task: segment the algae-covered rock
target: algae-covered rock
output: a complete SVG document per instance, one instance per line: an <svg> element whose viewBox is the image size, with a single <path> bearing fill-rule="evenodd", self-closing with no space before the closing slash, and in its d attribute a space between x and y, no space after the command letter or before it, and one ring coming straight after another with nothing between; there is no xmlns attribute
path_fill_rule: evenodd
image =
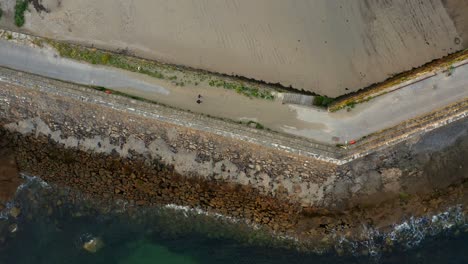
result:
<svg viewBox="0 0 468 264"><path fill-rule="evenodd" d="M99 238L98 237L94 237L84 243L82 248L91 253L95 253L101 249L104 245L103 241Z"/></svg>
<svg viewBox="0 0 468 264"><path fill-rule="evenodd" d="M12 207L10 210L10 215L15 218L17 218L21 213L21 212L20 208L16 207Z"/></svg>

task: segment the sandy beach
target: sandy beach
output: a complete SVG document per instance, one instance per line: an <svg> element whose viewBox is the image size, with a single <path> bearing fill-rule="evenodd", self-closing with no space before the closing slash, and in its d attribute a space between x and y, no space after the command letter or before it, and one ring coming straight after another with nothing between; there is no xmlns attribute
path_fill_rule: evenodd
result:
<svg viewBox="0 0 468 264"><path fill-rule="evenodd" d="M26 14L26 23L23 29L37 35L110 49L128 49L136 55L171 63L233 75L239 75L334 97L354 91L383 80L394 74L407 70L461 49L466 45L459 31L464 31L465 20L459 16L455 1L430 0L426 1L359 1L319 0L315 1L247 0L214 1L206 0L195 1L143 0L137 1L93 0L45 0L41 2L49 12L37 12L32 4ZM2 4L6 14L0 25L7 27L12 14L12 4L7 1Z"/></svg>

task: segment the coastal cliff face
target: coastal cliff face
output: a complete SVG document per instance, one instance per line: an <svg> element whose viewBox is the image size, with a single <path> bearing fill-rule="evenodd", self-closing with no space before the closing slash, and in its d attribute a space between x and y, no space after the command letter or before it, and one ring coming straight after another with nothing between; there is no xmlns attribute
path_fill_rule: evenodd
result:
<svg viewBox="0 0 468 264"><path fill-rule="evenodd" d="M332 97L336 97L385 80L389 77L468 47L468 21L466 17L468 6L467 0L384 1L370 0L356 1L334 0L297 0L293 2L278 0L195 1L143 0L138 1L88 0L44 0L34 2L26 16L25 32L49 38L69 41L95 47L130 52L136 55L165 62L232 75L237 75L304 90ZM3 0L0 5L5 12L0 24L3 28L13 28L15 0Z"/></svg>
<svg viewBox="0 0 468 264"><path fill-rule="evenodd" d="M200 209L244 220L249 223L266 227L277 233L295 237L302 241L310 241L323 238L338 233L351 238L360 233L363 221L373 226L388 227L411 215L422 215L467 202L463 184L468 176L468 146L468 120L465 118L440 128L411 137L402 142L339 165L334 157L329 161L256 144L191 128L160 120L144 110L145 103L115 96L110 97L87 89L62 88L23 86L3 83L0 92L0 135L14 153L20 171L40 177L46 182L74 189L101 199L128 201L135 206L150 206L172 204Z"/></svg>

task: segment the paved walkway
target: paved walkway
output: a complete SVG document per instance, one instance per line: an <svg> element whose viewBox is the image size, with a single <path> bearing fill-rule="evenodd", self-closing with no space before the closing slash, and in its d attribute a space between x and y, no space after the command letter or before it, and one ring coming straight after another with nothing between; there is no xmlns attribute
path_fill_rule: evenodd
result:
<svg viewBox="0 0 468 264"><path fill-rule="evenodd" d="M92 65L61 58L51 50L34 48L16 45L4 40L0 40L0 66L6 67L61 80L83 84L89 84L107 87L131 94L140 96L166 104L192 111L235 120L254 120L271 129L305 137L311 139L326 143L335 144L334 137L342 142L360 138L373 132L393 126L405 120L410 119L468 97L468 63L455 69L450 77L442 73L401 89L358 105L351 112L343 111L332 113L303 106L291 105L282 105L280 101L271 101L256 99L250 99L228 90L210 87L176 87L169 82L152 78L145 75L127 72L112 68ZM197 94L203 94L205 101L201 104L196 103Z"/></svg>

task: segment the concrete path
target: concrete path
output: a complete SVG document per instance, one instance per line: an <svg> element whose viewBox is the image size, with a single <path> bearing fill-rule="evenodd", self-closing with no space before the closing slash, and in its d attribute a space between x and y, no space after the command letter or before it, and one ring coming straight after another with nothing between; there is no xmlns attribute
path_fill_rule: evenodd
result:
<svg viewBox="0 0 468 264"><path fill-rule="evenodd" d="M100 86L104 86L108 88L128 87L136 87L145 92L155 92L165 94L169 94L168 90L159 86L150 84L140 80L129 78L111 69L100 68L89 64L85 64L61 58L56 53L51 50L45 49L32 49L32 47L16 45L10 42L0 40L0 59L2 62L2 66L6 66L12 68L56 79L64 80L79 84Z"/></svg>
<svg viewBox="0 0 468 264"><path fill-rule="evenodd" d="M289 105L282 105L280 101L271 101L247 98L232 91L219 88L187 86L183 88L174 86L168 81L156 79L140 74L127 72L112 68L93 65L61 58L51 49L41 49L17 45L5 40L0 40L0 66L66 81L82 84L88 84L107 87L131 94L147 98L162 103L192 111L235 120L254 120L271 129L301 136L325 143L333 144L360 138L373 132L390 127L408 119L416 117L433 110L468 97L468 65L466 64L455 69L451 76L440 74L364 103L357 105L351 112L343 111L332 113L303 106ZM205 103L197 104L195 98L199 94L203 94ZM339 142L333 141L334 137L339 138Z"/></svg>

